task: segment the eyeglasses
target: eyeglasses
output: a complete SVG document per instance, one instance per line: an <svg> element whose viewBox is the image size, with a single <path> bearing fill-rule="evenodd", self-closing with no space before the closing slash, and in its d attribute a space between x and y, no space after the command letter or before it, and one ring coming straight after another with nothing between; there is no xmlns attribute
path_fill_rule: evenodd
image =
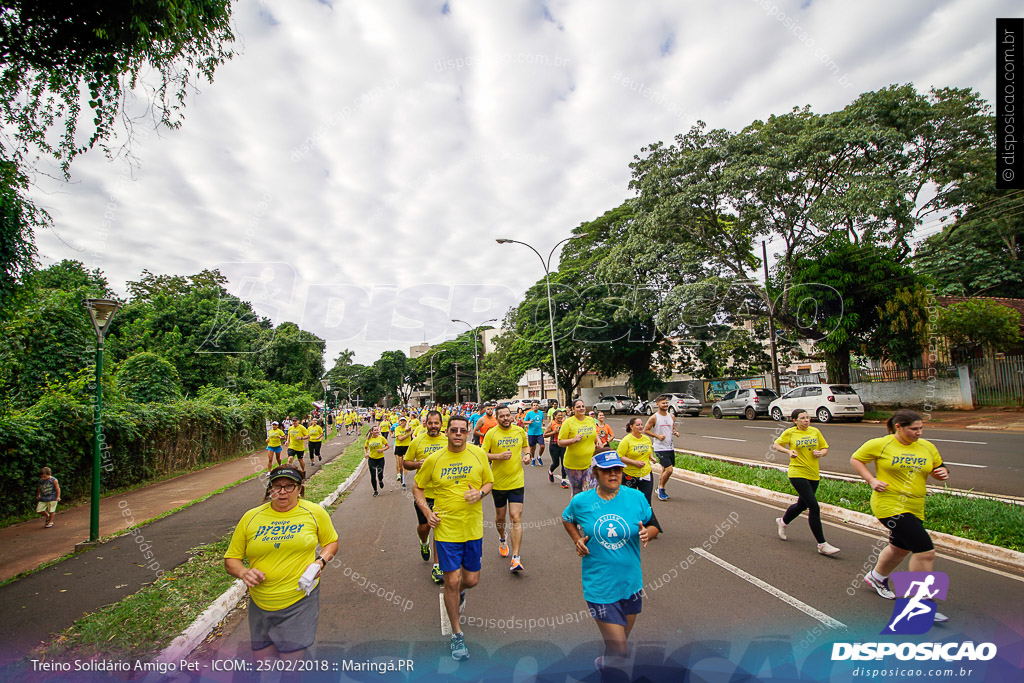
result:
<svg viewBox="0 0 1024 683"><path fill-rule="evenodd" d="M449 430L450 433L458 434L469 433L470 430L467 428L460 428L450 427Z"/></svg>
<svg viewBox="0 0 1024 683"><path fill-rule="evenodd" d="M278 485L272 485L270 488L271 492L284 493L290 493L296 490L298 485L294 483L288 483L290 484Z"/></svg>

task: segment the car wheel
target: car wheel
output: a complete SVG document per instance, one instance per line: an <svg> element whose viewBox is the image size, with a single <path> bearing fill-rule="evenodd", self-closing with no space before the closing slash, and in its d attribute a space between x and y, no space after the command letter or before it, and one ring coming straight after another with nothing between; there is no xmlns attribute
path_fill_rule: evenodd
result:
<svg viewBox="0 0 1024 683"><path fill-rule="evenodd" d="M747 420L755 420L757 417L756 410L751 407L747 407L744 414Z"/></svg>
<svg viewBox="0 0 1024 683"><path fill-rule="evenodd" d="M780 408L776 407L772 409L771 414L772 419L776 421L783 421L784 416Z"/></svg>
<svg viewBox="0 0 1024 683"><path fill-rule="evenodd" d="M818 409L816 414L817 420L821 423L829 423L832 419L832 415L828 409L824 407Z"/></svg>
<svg viewBox="0 0 1024 683"><path fill-rule="evenodd" d="M723 416L721 410L717 407L716 407L712 409L712 414L715 419L722 419Z"/></svg>
<svg viewBox="0 0 1024 683"><path fill-rule="evenodd" d="M611 415L616 415L617 413L616 407L612 406L609 411Z"/></svg>

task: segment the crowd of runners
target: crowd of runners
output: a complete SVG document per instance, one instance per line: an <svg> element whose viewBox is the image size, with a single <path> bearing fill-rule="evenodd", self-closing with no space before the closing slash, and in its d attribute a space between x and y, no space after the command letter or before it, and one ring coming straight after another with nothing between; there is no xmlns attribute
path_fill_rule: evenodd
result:
<svg viewBox="0 0 1024 683"><path fill-rule="evenodd" d="M526 466L547 467L548 482L568 490L568 504L562 514L563 525L582 564L583 595L605 643L605 654L594 663L600 669L615 667L627 653L627 639L642 606L641 547L665 532L651 506L652 499L669 500L667 486L675 461L676 429L666 396L661 396L653 416L630 418L621 437L579 398L568 410L554 405L542 411L539 401L515 413L506 405L485 404L479 407L373 408L368 411L347 410L272 423L267 441L270 471L267 498L277 509L295 510L305 476L304 445L308 444L310 462L319 457L325 430L335 424L348 435L358 435L369 424L363 448L367 459L373 498L384 492L386 480L394 483L393 490L412 490L419 556L431 565L430 578L441 588L451 630L450 655L459 661L469 656L459 617L465 609L467 591L479 583L484 542L483 498L493 497L496 552L508 561L511 574L524 573L523 519ZM871 510L889 532L889 544L864 580L884 599L895 599L887 578L908 555L911 571L931 571L935 552L923 523L926 478L948 479L948 471L934 446L921 438L923 420L918 414L903 409L889 421L889 436L869 440L851 456L851 464L872 489ZM829 557L841 551L825 540L816 493L820 479L819 460L829 454L828 443L803 410L792 414L793 426L776 438L772 448L789 456L789 477L798 499L775 521L779 538L788 539L789 525L805 511L818 552ZM229 557L229 572L244 579L256 598L260 581L239 563L246 552L246 538L255 543L250 521L246 530L240 521ZM273 622L274 611L259 610L260 628L291 626L309 627L309 608L298 622L291 608L280 611L283 622ZM322 564L338 547L332 530L321 530L316 542L334 545L316 559ZM313 642L310 635L300 649L291 639L276 654L300 653ZM253 648L274 640L263 631L253 632ZM303 568L319 577L319 567L298 561L290 570L292 574ZM254 520L271 513L263 506L248 513ZM311 554L310 537L299 554ZM289 594L289 605L304 600ZM386 466L391 453L393 468Z"/></svg>

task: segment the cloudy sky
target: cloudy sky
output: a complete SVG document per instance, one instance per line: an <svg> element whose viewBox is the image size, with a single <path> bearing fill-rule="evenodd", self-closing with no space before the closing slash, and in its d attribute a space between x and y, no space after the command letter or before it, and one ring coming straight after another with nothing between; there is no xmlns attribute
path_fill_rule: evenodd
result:
<svg viewBox="0 0 1024 683"><path fill-rule="evenodd" d="M1019 15L1019 3L1008 1L675 0L654 2L487 0L239 0L234 9L238 55L190 100L181 130L144 132L134 145L135 166L93 152L75 162L71 183L40 185L34 197L53 214L55 227L36 236L43 264L71 257L102 268L117 292L144 270L175 275L220 267L236 291L277 322L291 320L327 339L329 365L341 348L355 349L357 362L371 363L382 350L441 340L462 330L450 317L476 323L501 316L543 272L541 260L524 246L495 244L499 236L520 239L545 254L574 227L613 208L628 197L629 163L644 145L685 132L697 120L736 131L752 121L808 103L817 113L837 110L865 92L896 83L974 88L993 101L995 17Z"/></svg>

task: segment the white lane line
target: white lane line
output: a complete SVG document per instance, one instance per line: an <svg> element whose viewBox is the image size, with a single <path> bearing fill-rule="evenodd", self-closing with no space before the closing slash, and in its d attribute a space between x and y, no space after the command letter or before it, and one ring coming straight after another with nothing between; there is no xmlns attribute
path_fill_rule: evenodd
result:
<svg viewBox="0 0 1024 683"><path fill-rule="evenodd" d="M725 437L721 437L702 435L703 438L715 439L720 440L725 440L739 442L746 442L746 440L742 439L729 438Z"/></svg>
<svg viewBox="0 0 1024 683"><path fill-rule="evenodd" d="M439 594L440 611L441 627L441 636L448 636L452 635L452 627L445 605L443 592Z"/></svg>
<svg viewBox="0 0 1024 683"><path fill-rule="evenodd" d="M987 468L987 466L981 465L964 463L960 463L949 461L943 461L953 465L970 467L979 468Z"/></svg>
<svg viewBox="0 0 1024 683"><path fill-rule="evenodd" d="M957 443L961 444L982 445L988 445L988 442L983 442L960 440L956 440L933 438L929 438L926 440L936 442Z"/></svg>
<svg viewBox="0 0 1024 683"><path fill-rule="evenodd" d="M833 629L846 629L847 626L788 594L739 568L699 548L691 548L692 551L736 575L777 598L803 612L814 619Z"/></svg>
<svg viewBox="0 0 1024 683"><path fill-rule="evenodd" d="M744 426L744 428L751 429L755 429L768 430L775 431L781 429L785 430L784 426L780 425L779 427L770 427L748 426Z"/></svg>

